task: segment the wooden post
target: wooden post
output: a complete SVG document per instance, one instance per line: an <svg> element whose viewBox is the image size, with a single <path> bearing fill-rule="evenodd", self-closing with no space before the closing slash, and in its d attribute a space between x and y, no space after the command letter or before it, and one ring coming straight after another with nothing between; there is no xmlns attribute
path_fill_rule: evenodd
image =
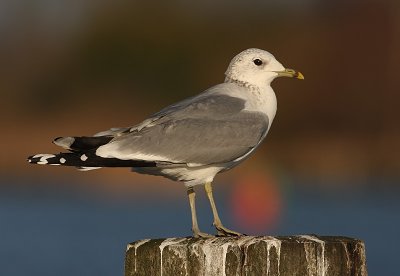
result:
<svg viewBox="0 0 400 276"><path fill-rule="evenodd" d="M365 250L364 243L360 240L344 237L337 237L306 235L276 237L266 236L261 237L243 236L245 237L187 238L147 239L130 243L127 248L125 263L125 276L142 275L167 276L184 275L225 276L236 275L273 276L277 275L284 276L306 275L319 276L367 276Z"/></svg>

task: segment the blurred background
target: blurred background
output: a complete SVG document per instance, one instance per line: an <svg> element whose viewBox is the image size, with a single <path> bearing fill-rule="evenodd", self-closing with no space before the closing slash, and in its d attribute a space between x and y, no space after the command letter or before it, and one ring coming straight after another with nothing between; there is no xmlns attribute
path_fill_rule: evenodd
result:
<svg viewBox="0 0 400 276"><path fill-rule="evenodd" d="M351 236L366 241L367 264L370 275L395 275L397 270L400 224L399 92L400 60L400 5L399 1L341 0L217 1L190 2L184 1L111 1L20 0L0 2L0 121L2 133L0 168L0 275L122 275L126 243L140 239L191 235L190 211L183 185L159 177L138 175L126 169L104 169L85 173L62 167L31 166L26 161L27 155L60 151L51 142L56 136L89 135L108 128L133 125L165 106L198 93L224 80L224 73L232 57L246 48L255 47L270 51L285 66L300 70L306 80L278 79L273 84L278 100L278 111L267 139L255 154L239 167L216 178L214 190L221 217L226 226L251 235L286 235L307 234ZM212 232L212 215L201 187L198 188L199 223L204 231Z"/></svg>

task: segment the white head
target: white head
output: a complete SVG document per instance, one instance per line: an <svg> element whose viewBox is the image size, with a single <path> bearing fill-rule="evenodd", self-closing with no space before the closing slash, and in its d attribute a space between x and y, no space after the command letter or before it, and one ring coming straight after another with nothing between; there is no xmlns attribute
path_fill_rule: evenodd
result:
<svg viewBox="0 0 400 276"><path fill-rule="evenodd" d="M254 48L250 48L241 52L232 59L226 72L225 73L226 77L225 82L237 82L256 87L263 87L269 85L273 79L280 76L293 77L300 79L304 79L302 74L291 69L286 69L281 63L277 61L273 55L266 51Z"/></svg>

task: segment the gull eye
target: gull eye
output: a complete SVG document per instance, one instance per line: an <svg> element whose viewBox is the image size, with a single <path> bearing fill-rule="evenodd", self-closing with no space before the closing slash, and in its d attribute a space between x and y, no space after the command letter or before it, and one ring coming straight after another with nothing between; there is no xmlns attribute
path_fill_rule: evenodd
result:
<svg viewBox="0 0 400 276"><path fill-rule="evenodd" d="M262 60L258 59L254 59L253 61L255 65L259 66L263 64Z"/></svg>

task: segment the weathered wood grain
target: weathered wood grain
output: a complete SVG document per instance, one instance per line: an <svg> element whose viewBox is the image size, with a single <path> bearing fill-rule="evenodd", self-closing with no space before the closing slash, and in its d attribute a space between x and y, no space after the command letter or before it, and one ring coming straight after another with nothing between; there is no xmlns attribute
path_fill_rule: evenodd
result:
<svg viewBox="0 0 400 276"><path fill-rule="evenodd" d="M221 237L211 238L177 238L142 240L131 243L127 246L125 265L125 276L142 275L162 276L173 275L202 275L206 276L223 275L243 275L292 276L299 275L328 276L367 276L365 250L364 243L360 240L344 237L337 237L306 235L274 237L269 236L255 237L250 236L226 238Z"/></svg>

